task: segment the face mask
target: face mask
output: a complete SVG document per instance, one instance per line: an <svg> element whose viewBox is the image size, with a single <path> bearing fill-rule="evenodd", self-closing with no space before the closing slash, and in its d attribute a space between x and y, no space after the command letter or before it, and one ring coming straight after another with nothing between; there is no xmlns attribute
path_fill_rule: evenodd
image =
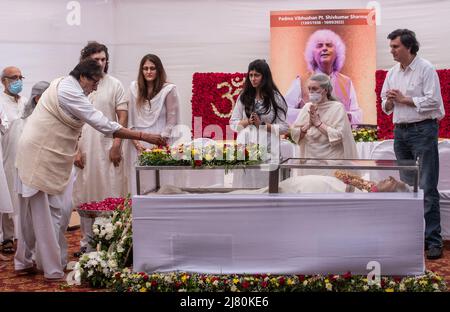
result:
<svg viewBox="0 0 450 312"><path fill-rule="evenodd" d="M22 90L23 84L21 80L17 80L11 83L10 82L8 89L10 93L15 95L19 94Z"/></svg>
<svg viewBox="0 0 450 312"><path fill-rule="evenodd" d="M317 93L313 92L315 93L309 93L309 99L312 103L316 104L321 101L322 97L322 93Z"/></svg>

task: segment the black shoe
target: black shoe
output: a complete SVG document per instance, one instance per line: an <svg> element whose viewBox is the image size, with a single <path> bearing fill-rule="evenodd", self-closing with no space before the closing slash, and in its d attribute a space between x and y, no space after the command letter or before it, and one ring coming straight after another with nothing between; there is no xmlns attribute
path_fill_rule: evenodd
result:
<svg viewBox="0 0 450 312"><path fill-rule="evenodd" d="M5 254L14 254L15 252L14 244L13 240L9 239L3 241L0 247L2 253Z"/></svg>
<svg viewBox="0 0 450 312"><path fill-rule="evenodd" d="M426 253L428 259L432 260L441 258L443 253L443 248L441 247L436 247L430 246Z"/></svg>

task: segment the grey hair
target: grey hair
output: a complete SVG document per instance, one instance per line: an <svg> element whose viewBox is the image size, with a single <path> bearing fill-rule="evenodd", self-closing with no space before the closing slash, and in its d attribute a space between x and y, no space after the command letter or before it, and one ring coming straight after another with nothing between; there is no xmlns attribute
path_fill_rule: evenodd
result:
<svg viewBox="0 0 450 312"><path fill-rule="evenodd" d="M337 101L337 99L333 96L332 95L333 87L331 83L331 81L328 75L320 73L319 73L312 75L309 79L310 81L314 81L319 82L321 88L325 89L327 92L327 96L328 100Z"/></svg>

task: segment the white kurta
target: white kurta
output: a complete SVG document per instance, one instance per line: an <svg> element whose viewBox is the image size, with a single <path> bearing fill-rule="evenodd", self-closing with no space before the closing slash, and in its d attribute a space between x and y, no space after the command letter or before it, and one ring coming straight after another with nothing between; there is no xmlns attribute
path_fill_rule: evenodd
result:
<svg viewBox="0 0 450 312"><path fill-rule="evenodd" d="M138 90L136 81L131 83L129 91L129 115L128 124L129 128L138 131L147 132L157 134L167 138L171 137L172 128L178 123L179 110L179 98L175 84L166 84L162 89L150 102L146 101L140 109L137 105L137 96ZM133 145L131 139L126 142L127 159L129 172L129 183L132 194L136 194L135 166L138 154L136 149ZM154 171L141 171L141 191L145 192L154 187ZM161 176L161 183L166 184L176 184L175 175L165 172ZM144 147L152 147L152 144L141 142ZM169 139L168 144L172 141Z"/></svg>
<svg viewBox="0 0 450 312"><path fill-rule="evenodd" d="M0 94L0 105L2 105L8 119L8 130L6 130L1 140L3 160L3 164L6 176L9 191L15 214L17 214L19 208L18 196L14 189L15 181L14 179L15 175L15 160L17 149L17 144L23 128L23 121L21 118L24 107L27 100L25 97L20 97L17 103L13 97L3 93Z"/></svg>
<svg viewBox="0 0 450 312"><path fill-rule="evenodd" d="M0 213L13 213L13 206L11 200L10 194L7 183L5 172L2 161L0 161L0 195L1 202L0 209ZM3 135L8 129L8 119L3 107L0 103L0 122L1 120L0 129L1 136L3 139ZM0 143L0 160L2 159L2 147ZM0 225L1 227L1 222Z"/></svg>
<svg viewBox="0 0 450 312"><path fill-rule="evenodd" d="M126 196L127 192L127 181L124 169L125 165L123 159L116 168L108 156L114 140L105 137L104 135L88 125L84 125L79 143L79 147L85 161L85 168L79 171L74 187L73 197L74 205L77 206L85 202L100 201L109 197L119 197ZM105 75L101 80L96 91L93 92L89 95L89 99L97 110L101 111L109 120L118 121L116 113L116 110L127 110L127 103L123 86L120 81L109 75Z"/></svg>

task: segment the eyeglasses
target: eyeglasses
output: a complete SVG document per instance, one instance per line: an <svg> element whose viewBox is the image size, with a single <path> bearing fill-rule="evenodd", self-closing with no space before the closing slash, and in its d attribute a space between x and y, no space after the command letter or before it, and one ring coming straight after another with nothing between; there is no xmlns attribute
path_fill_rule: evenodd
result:
<svg viewBox="0 0 450 312"><path fill-rule="evenodd" d="M25 77L21 75L20 76L14 75L16 76L5 76L3 77L13 81L21 80L25 79Z"/></svg>

